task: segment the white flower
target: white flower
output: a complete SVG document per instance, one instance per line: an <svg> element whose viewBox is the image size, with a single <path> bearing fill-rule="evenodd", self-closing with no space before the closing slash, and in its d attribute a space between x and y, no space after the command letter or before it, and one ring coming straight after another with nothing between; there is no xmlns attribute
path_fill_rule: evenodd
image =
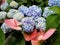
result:
<svg viewBox="0 0 60 45"><path fill-rule="evenodd" d="M25 15L21 12L17 13L13 16L13 18L18 20L22 20L22 19L24 16Z"/></svg>
<svg viewBox="0 0 60 45"><path fill-rule="evenodd" d="M7 13L3 11L1 11L0 14L0 19L4 19L5 18Z"/></svg>
<svg viewBox="0 0 60 45"><path fill-rule="evenodd" d="M5 33L7 33L10 29L4 22L1 27L2 31Z"/></svg>
<svg viewBox="0 0 60 45"><path fill-rule="evenodd" d="M46 7L44 10L44 11L43 15L46 19L49 15L54 14L56 13L52 10L49 10L50 7Z"/></svg>
<svg viewBox="0 0 60 45"><path fill-rule="evenodd" d="M18 7L18 3L14 1L13 0L10 4L11 7L16 8Z"/></svg>
<svg viewBox="0 0 60 45"><path fill-rule="evenodd" d="M38 17L40 18L35 19L35 23L36 29L40 29L45 30L46 26L46 20L42 17Z"/></svg>
<svg viewBox="0 0 60 45"><path fill-rule="evenodd" d="M8 13L7 14L8 19L9 18L13 18L13 15L19 12L19 11L14 9L10 9Z"/></svg>
<svg viewBox="0 0 60 45"><path fill-rule="evenodd" d="M0 6L1 10L6 10L8 6L9 6L7 2L4 3Z"/></svg>

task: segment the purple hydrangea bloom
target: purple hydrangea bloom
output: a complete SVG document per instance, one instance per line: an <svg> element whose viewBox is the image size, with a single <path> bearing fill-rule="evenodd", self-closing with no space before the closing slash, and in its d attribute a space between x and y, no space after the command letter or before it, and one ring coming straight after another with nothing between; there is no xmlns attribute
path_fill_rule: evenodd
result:
<svg viewBox="0 0 60 45"><path fill-rule="evenodd" d="M60 0L49 0L48 3L49 6L59 6L60 8Z"/></svg>
<svg viewBox="0 0 60 45"><path fill-rule="evenodd" d="M22 19L22 23L25 24L29 24L33 26L35 25L35 22L32 17L26 17Z"/></svg>
<svg viewBox="0 0 60 45"><path fill-rule="evenodd" d="M18 8L19 12L21 12L26 15L28 11L28 7L27 7L23 5L22 5Z"/></svg>
<svg viewBox="0 0 60 45"><path fill-rule="evenodd" d="M41 7L39 7L35 5L29 7L29 12L28 10L27 16L32 16L30 17L36 18L40 17L42 12Z"/></svg>
<svg viewBox="0 0 60 45"><path fill-rule="evenodd" d="M29 24L26 24L22 26L23 30L23 31L28 32L32 32L34 28L35 27Z"/></svg>
<svg viewBox="0 0 60 45"><path fill-rule="evenodd" d="M22 19L22 25L23 23L22 27L25 32L29 32L33 31L35 23L35 22L32 17L26 17Z"/></svg>
<svg viewBox="0 0 60 45"><path fill-rule="evenodd" d="M40 29L45 30L46 26L46 20L42 17L38 17L40 18L35 19L35 23L36 29Z"/></svg>

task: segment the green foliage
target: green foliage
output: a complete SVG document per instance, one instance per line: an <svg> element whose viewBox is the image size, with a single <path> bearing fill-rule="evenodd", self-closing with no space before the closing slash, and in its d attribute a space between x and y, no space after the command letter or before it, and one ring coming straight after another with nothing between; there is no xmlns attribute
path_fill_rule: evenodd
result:
<svg viewBox="0 0 60 45"><path fill-rule="evenodd" d="M43 1L44 0L34 0L38 3L39 3Z"/></svg>
<svg viewBox="0 0 60 45"><path fill-rule="evenodd" d="M7 0L8 4L9 3L13 0Z"/></svg>
<svg viewBox="0 0 60 45"><path fill-rule="evenodd" d="M5 36L2 30L1 29L0 27L0 45L4 45L5 37Z"/></svg>
<svg viewBox="0 0 60 45"><path fill-rule="evenodd" d="M60 23L56 31L53 36L50 37L47 41L45 45L49 45L47 44L52 45L60 45Z"/></svg>
<svg viewBox="0 0 60 45"><path fill-rule="evenodd" d="M60 15L60 7L56 6L52 6L50 9L51 11L52 9L55 13Z"/></svg>
<svg viewBox="0 0 60 45"><path fill-rule="evenodd" d="M55 14L53 14L49 16L46 18L46 24L47 30L50 28L55 28L55 30L58 26L59 24L59 16Z"/></svg>
<svg viewBox="0 0 60 45"><path fill-rule="evenodd" d="M19 32L14 31L14 32L11 33L5 41L5 45L25 45L25 41L21 33Z"/></svg>

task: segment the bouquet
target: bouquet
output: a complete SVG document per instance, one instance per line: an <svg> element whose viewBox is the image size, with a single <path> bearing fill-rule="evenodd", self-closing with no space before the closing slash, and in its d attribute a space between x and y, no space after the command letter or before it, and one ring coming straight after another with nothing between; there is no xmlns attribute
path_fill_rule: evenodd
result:
<svg viewBox="0 0 60 45"><path fill-rule="evenodd" d="M47 44L52 45L59 45L60 43L58 42L60 41L59 38L60 31L59 33L60 27L59 29L60 25L60 1L58 0L9 0L5 1L6 0L2 1L4 3L1 3L0 8L1 9L0 12L0 20L2 21L0 21L2 24L0 29L1 35L0 33L1 37L1 40L0 38L1 42L1 45L29 45L27 44L32 45L49 45Z"/></svg>

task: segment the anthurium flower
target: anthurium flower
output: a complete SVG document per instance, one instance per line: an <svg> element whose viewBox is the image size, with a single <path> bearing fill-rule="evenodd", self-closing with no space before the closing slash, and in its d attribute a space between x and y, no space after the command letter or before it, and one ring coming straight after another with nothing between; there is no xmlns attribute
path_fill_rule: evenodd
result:
<svg viewBox="0 0 60 45"><path fill-rule="evenodd" d="M22 28L18 26L21 24L19 21L18 21L14 19L5 19L5 22L7 26L13 29L18 30L22 30Z"/></svg>
<svg viewBox="0 0 60 45"><path fill-rule="evenodd" d="M31 40L37 36L37 30L36 29L30 34L28 34L24 32L22 33L26 41L30 41Z"/></svg>
<svg viewBox="0 0 60 45"><path fill-rule="evenodd" d="M24 37L26 41L30 41L31 40L32 45L40 45L38 43L43 40L47 40L51 35L52 37L52 34L57 30L55 29L50 29L46 32L42 31L37 32L35 29L34 32L32 34L28 35L27 33L23 33ZM32 35L32 36L31 37L31 35Z"/></svg>
<svg viewBox="0 0 60 45"><path fill-rule="evenodd" d="M3 4L5 1L6 0L1 0L1 4Z"/></svg>

